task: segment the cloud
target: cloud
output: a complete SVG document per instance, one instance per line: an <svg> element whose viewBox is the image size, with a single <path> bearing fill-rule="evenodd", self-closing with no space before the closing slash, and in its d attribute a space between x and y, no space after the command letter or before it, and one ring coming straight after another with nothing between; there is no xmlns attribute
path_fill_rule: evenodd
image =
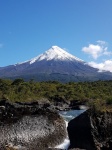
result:
<svg viewBox="0 0 112 150"><path fill-rule="evenodd" d="M0 48L4 47L3 46L2 42L1 44L0 42Z"/></svg>
<svg viewBox="0 0 112 150"><path fill-rule="evenodd" d="M101 45L107 45L109 44L105 41L99 40L96 42L99 43Z"/></svg>
<svg viewBox="0 0 112 150"><path fill-rule="evenodd" d="M102 52L102 48L98 45L89 44L89 46L88 47L84 47L83 46L82 51L88 54L92 55L93 58L96 59L100 56Z"/></svg>
<svg viewBox="0 0 112 150"><path fill-rule="evenodd" d="M82 51L88 54L94 58L95 59L96 59L101 56L104 55L108 55L108 56L112 55L112 52L108 51L108 43L104 41L98 40L96 43L98 44L89 44L89 46L88 47L84 47L83 46Z"/></svg>
<svg viewBox="0 0 112 150"><path fill-rule="evenodd" d="M93 62L93 61L88 63L89 65L95 68L98 68L101 72L103 70L112 72L112 60L107 60L101 63L99 63Z"/></svg>

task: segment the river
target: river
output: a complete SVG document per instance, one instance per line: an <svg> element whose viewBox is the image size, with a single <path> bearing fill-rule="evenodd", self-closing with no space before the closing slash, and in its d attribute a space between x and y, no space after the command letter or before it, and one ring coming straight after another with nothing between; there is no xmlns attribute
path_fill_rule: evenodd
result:
<svg viewBox="0 0 112 150"><path fill-rule="evenodd" d="M68 122L76 117L85 111L86 110L71 110L67 111L60 111L59 114L64 118L66 125L66 129L68 125ZM68 137L68 134L67 136L63 142L64 143L60 143L62 144L56 146L55 148L60 148L61 149L68 150L69 144L70 146L70 141Z"/></svg>

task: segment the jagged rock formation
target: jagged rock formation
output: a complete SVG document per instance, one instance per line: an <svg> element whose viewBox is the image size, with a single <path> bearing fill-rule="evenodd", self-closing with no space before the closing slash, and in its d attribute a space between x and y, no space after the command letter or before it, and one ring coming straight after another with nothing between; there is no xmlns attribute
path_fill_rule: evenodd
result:
<svg viewBox="0 0 112 150"><path fill-rule="evenodd" d="M112 112L107 112L101 113L95 112L88 110L79 116L69 122L68 127L68 132L70 140L70 148L79 148L89 150L111 150L112 148Z"/></svg>
<svg viewBox="0 0 112 150"><path fill-rule="evenodd" d="M0 102L0 150L5 150L6 146L11 148L12 147L16 149L22 150L46 150L50 147L56 146L62 142L66 136L66 128L64 120L59 116L57 112L50 109L49 110L49 105L45 104L41 105L41 106L36 103L37 102L31 103L18 103L12 104L4 100Z"/></svg>

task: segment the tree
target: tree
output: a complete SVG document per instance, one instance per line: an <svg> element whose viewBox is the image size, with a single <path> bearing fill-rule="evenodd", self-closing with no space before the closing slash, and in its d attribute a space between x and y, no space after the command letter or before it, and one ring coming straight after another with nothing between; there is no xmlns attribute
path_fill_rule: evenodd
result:
<svg viewBox="0 0 112 150"><path fill-rule="evenodd" d="M18 85L25 82L24 81L24 80L20 78L21 79L15 79L12 83L12 85Z"/></svg>

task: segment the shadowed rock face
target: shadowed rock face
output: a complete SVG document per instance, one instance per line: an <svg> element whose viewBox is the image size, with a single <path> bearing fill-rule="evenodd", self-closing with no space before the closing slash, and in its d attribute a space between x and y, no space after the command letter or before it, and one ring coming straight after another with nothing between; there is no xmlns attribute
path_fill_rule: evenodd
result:
<svg viewBox="0 0 112 150"><path fill-rule="evenodd" d="M13 104L9 103L6 101L1 101L0 104L0 150L5 150L6 145L9 147L15 147L16 149L23 150L45 150L49 147L52 147L59 144L63 141L66 136L66 129L64 120L58 115L58 113L48 108L46 104L41 106L37 104L39 103L25 104Z"/></svg>
<svg viewBox="0 0 112 150"><path fill-rule="evenodd" d="M70 140L70 148L79 148L89 150L112 150L112 113L110 112L102 113L98 114L93 112L89 110L90 111L87 111L82 114L69 122L68 127L68 132Z"/></svg>
<svg viewBox="0 0 112 150"><path fill-rule="evenodd" d="M73 148L85 148L89 150L90 150L91 147L91 150L93 150L94 145L93 138L91 134L91 126L89 117L87 113L88 112L84 112L84 113L72 120L68 123L68 133L70 140L70 147Z"/></svg>

